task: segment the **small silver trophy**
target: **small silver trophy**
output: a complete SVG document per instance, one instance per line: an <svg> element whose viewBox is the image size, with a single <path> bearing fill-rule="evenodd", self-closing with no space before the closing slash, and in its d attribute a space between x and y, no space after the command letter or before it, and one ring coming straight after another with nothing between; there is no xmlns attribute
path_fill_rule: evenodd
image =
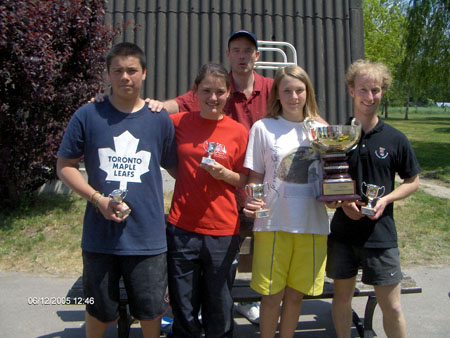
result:
<svg viewBox="0 0 450 338"><path fill-rule="evenodd" d="M116 215L121 218L122 217L131 213L131 209L129 207L123 200L126 197L127 193L127 189L114 189L109 195L110 198L116 202L123 205L126 209L127 210L121 211L116 211Z"/></svg>
<svg viewBox="0 0 450 338"><path fill-rule="evenodd" d="M267 182L262 184L257 184L247 185L246 184L245 189L247 196L257 201L263 201L263 200L267 195L267 191L269 186ZM261 207L260 209L255 211L255 218L261 218L268 217L270 214L270 210Z"/></svg>
<svg viewBox="0 0 450 338"><path fill-rule="evenodd" d="M366 215L373 216L375 213L374 208L376 204L378 198L379 198L384 195L385 191L385 187L383 186L379 186L371 184L367 184L364 182L362 182L361 187L361 192L367 197L368 201L367 206L365 206L361 207L361 213Z"/></svg>
<svg viewBox="0 0 450 338"><path fill-rule="evenodd" d="M204 145L204 147L208 154L208 157L202 157L202 159L201 163L204 164L214 164L215 162L215 161L212 157L218 144L219 143L213 142L205 142ZM207 144L207 148L205 148L205 144Z"/></svg>

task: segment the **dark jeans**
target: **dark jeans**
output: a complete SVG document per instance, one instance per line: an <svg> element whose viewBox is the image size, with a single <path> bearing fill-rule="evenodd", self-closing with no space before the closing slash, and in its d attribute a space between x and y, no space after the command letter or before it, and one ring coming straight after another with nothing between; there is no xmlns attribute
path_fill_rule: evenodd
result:
<svg viewBox="0 0 450 338"><path fill-rule="evenodd" d="M233 300L231 294L232 281L230 270L239 248L239 235L227 236L210 236L186 231L176 227L169 223L167 227L169 287L171 305L174 316L173 331L173 338L196 338L201 336L203 327L206 337L232 337L233 331ZM202 308L202 323L198 320L199 309Z"/></svg>

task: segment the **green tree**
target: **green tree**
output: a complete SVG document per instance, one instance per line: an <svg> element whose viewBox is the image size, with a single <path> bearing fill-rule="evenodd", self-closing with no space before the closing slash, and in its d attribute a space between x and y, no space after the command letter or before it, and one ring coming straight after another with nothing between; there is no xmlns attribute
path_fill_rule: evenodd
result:
<svg viewBox="0 0 450 338"><path fill-rule="evenodd" d="M398 79L401 75L398 71L399 67L403 60L405 54L403 42L405 19L401 6L402 4L397 1L377 0L365 0L363 3L364 27L365 45L365 58L374 61L379 61L385 63L393 73L394 79ZM402 87L395 82L390 91L384 95L383 105L383 112L387 115L388 102L394 99L399 100L406 97L402 91Z"/></svg>
<svg viewBox="0 0 450 338"><path fill-rule="evenodd" d="M33 191L46 181L55 178L56 152L59 146L64 129L70 117L78 107L101 90L104 80L104 56L113 41L115 33L112 29L104 26L105 0L14 0L16 1L0 1L0 194L4 204L14 207L22 194Z"/></svg>
<svg viewBox="0 0 450 338"><path fill-rule="evenodd" d="M404 84L408 91L410 97L417 97L429 98L435 101L442 101L446 102L450 101L450 0L412 0L409 4L406 26L406 35L404 40L405 48L405 57L401 66L401 70L405 78ZM405 117L407 120L407 111Z"/></svg>
<svg viewBox="0 0 450 338"><path fill-rule="evenodd" d="M365 57L373 61L380 61L385 63L390 69L394 69L401 62L404 55L404 50L402 41L405 18L399 6L389 1L377 0L365 0L363 3L364 27L365 47Z"/></svg>

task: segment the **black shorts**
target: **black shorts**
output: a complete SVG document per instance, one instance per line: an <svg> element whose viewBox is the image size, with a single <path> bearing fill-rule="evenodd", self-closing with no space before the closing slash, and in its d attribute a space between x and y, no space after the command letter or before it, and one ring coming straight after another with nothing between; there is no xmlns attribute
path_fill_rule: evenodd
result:
<svg viewBox="0 0 450 338"><path fill-rule="evenodd" d="M347 279L356 276L359 268L361 267L363 272L362 277L362 282L371 285L396 285L402 280L402 274L400 266L399 248L366 248L347 244L334 240L329 237L328 242L327 260L326 271L327 277L334 279Z"/></svg>
<svg viewBox="0 0 450 338"><path fill-rule="evenodd" d="M167 274L167 257L166 253L150 256L125 256L95 253L83 251L83 283L85 298L93 300L86 305L86 311L94 317L103 322L110 322L119 319L119 302L120 298L119 285L119 279L123 277L132 316L139 320L150 320L158 318L166 312L169 304L167 288L168 283Z"/></svg>

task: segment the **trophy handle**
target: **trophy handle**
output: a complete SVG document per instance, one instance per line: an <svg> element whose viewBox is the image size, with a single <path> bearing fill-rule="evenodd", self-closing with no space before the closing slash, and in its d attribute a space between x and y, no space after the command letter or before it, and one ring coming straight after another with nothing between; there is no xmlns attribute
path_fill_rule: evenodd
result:
<svg viewBox="0 0 450 338"><path fill-rule="evenodd" d="M358 119L354 118L353 118L351 122L351 124L352 126L357 128L361 128L361 123Z"/></svg>
<svg viewBox="0 0 450 338"><path fill-rule="evenodd" d="M384 186L380 187L380 188L377 193L377 198L379 198L383 196L385 192L385 186ZM379 194L378 194L381 190L383 192Z"/></svg>
<svg viewBox="0 0 450 338"><path fill-rule="evenodd" d="M306 117L304 120L304 128L306 132L308 138L311 143L314 139L314 138L312 133L314 128L313 125L314 119L313 119L310 117Z"/></svg>
<svg viewBox="0 0 450 338"><path fill-rule="evenodd" d="M351 126L355 129L355 135L357 139L359 139L361 134L361 130L362 128L361 123L358 119L354 118L353 118L351 122ZM356 141L355 146L357 143Z"/></svg>
<svg viewBox="0 0 450 338"><path fill-rule="evenodd" d="M251 185L246 185L245 187L245 191L248 197L252 198L253 196Z"/></svg>
<svg viewBox="0 0 450 338"><path fill-rule="evenodd" d="M367 187L367 184L364 182L362 182L361 185L361 192L364 196L368 197L367 196L365 191Z"/></svg>
<svg viewBox="0 0 450 338"><path fill-rule="evenodd" d="M314 120L310 117L306 117L304 120L304 123L306 127L310 129L313 128L312 125L312 124Z"/></svg>
<svg viewBox="0 0 450 338"><path fill-rule="evenodd" d="M264 197L266 197L268 193L270 187L269 182L264 182Z"/></svg>

